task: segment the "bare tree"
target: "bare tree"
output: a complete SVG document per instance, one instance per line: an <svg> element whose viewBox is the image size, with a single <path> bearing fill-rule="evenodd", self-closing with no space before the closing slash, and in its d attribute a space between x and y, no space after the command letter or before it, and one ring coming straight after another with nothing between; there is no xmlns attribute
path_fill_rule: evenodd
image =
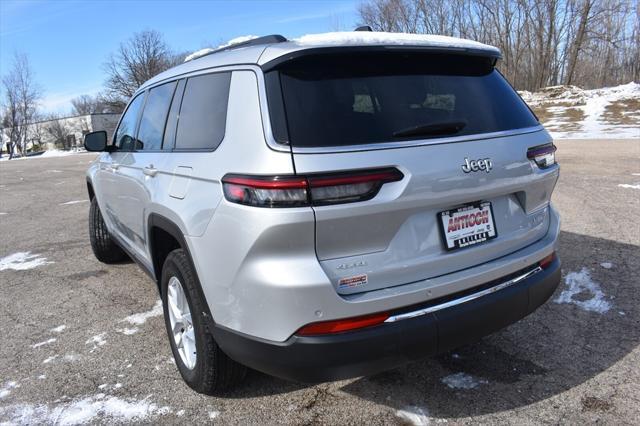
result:
<svg viewBox="0 0 640 426"><path fill-rule="evenodd" d="M165 43L160 33L152 30L146 30L135 34L128 40L120 44L118 51L110 56L104 67L107 74L106 90L103 96L105 102L112 107L122 110L128 100L142 83L163 71L180 62Z"/></svg>
<svg viewBox="0 0 640 426"><path fill-rule="evenodd" d="M358 8L361 24L371 25L376 31L410 32L447 35L473 39L500 47L503 58L499 65L501 72L519 89L534 90L545 86L559 84L578 84L584 87L600 87L606 84L620 84L639 79L640 67L640 6L637 0L365 0Z"/></svg>
<svg viewBox="0 0 640 426"><path fill-rule="evenodd" d="M52 137L55 145L59 148L66 150L70 148L68 145L68 139L70 134L69 130L62 119L58 115L52 114L48 118L46 125L46 130L48 134Z"/></svg>
<svg viewBox="0 0 640 426"><path fill-rule="evenodd" d="M13 65L9 72L2 79L2 84L5 92L4 103L3 125L7 130L9 154L11 159L13 155L13 151L16 147L22 155L26 155L27 149L27 124L32 121L36 113L38 101L41 97L41 92L35 81L27 55L15 52Z"/></svg>
<svg viewBox="0 0 640 426"><path fill-rule="evenodd" d="M71 100L72 108L72 112L76 115L83 115L105 113L117 113L121 112L121 109L115 108L106 101L102 95L90 96L92 95L82 95Z"/></svg>

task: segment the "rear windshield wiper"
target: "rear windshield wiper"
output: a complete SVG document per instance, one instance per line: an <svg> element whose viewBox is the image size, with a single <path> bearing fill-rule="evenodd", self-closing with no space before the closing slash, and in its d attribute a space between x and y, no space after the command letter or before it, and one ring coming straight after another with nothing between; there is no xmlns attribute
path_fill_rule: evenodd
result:
<svg viewBox="0 0 640 426"><path fill-rule="evenodd" d="M451 122L447 122L424 124L414 126L393 132L393 137L425 136L430 136L451 135L460 132L465 127L467 123L463 121L453 121Z"/></svg>

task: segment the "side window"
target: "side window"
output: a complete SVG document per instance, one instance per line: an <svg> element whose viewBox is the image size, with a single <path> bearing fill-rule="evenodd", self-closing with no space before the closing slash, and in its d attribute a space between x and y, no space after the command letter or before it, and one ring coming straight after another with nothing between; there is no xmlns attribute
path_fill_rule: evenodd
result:
<svg viewBox="0 0 640 426"><path fill-rule="evenodd" d="M202 75L190 78L187 80L181 106L176 137L176 149L216 149L224 137L228 102L231 72Z"/></svg>
<svg viewBox="0 0 640 426"><path fill-rule="evenodd" d="M162 146L163 134L168 113L176 84L176 82L171 82L154 88L150 90L146 100L140 121L136 145L136 150L160 150Z"/></svg>
<svg viewBox="0 0 640 426"><path fill-rule="evenodd" d="M116 131L114 140L117 148L124 151L132 151L135 147L135 133L137 120L141 106L144 100L145 94L141 93L132 101L123 116L117 130Z"/></svg>

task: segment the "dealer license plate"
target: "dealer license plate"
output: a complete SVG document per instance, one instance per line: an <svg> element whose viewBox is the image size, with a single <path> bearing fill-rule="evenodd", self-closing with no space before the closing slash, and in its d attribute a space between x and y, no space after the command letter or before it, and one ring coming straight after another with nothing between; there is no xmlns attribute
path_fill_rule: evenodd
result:
<svg viewBox="0 0 640 426"><path fill-rule="evenodd" d="M440 224L445 246L447 250L453 250L478 244L497 237L497 232L490 202L481 202L438 213Z"/></svg>

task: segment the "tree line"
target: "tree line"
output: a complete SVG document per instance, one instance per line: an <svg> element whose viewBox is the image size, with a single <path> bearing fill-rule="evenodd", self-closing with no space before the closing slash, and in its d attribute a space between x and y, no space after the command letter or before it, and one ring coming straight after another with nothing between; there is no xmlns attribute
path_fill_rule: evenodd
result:
<svg viewBox="0 0 640 426"><path fill-rule="evenodd" d="M437 34L466 38L497 46L502 52L503 58L499 64L500 70L517 89L536 90L550 85L569 84L590 88L615 85L640 80L640 6L637 0L364 0L358 7L359 20L377 31ZM147 30L133 34L131 38L121 43L116 51L108 57L103 65L106 78L103 91L96 95L82 95L72 100L72 115L122 112L129 99L141 84L161 72L182 62L185 54L172 50L157 31ZM2 78L2 100L1 123L9 152L16 149L24 155L29 143L28 124L46 120L57 122L44 129L64 146L65 134L70 133L58 115L42 115L37 106L42 97L42 91L36 82L26 54L15 53L12 68Z"/></svg>
<svg viewBox="0 0 640 426"><path fill-rule="evenodd" d="M377 31L437 34L471 39L496 46L501 50L503 57L498 68L518 90L534 90L548 86L563 84L592 88L616 85L640 80L640 6L637 0L366 0L358 6L359 20Z"/></svg>
<svg viewBox="0 0 640 426"><path fill-rule="evenodd" d="M95 95L82 95L71 100L71 115L84 115L100 113L121 113L129 99L142 83L163 71L183 61L184 55L176 53L170 49L159 32L151 30L134 33L131 38L120 44L116 52L109 56L103 66L106 77L103 91ZM56 145L64 149L70 148L68 141L72 130L60 114L42 114L38 106L43 96L43 91L36 81L27 56L23 53L15 53L12 67L2 78L2 110L0 118L4 141L0 141L0 149L5 142L6 149L11 158L15 152L26 155L28 146L41 149L41 141L45 135L54 140Z"/></svg>

